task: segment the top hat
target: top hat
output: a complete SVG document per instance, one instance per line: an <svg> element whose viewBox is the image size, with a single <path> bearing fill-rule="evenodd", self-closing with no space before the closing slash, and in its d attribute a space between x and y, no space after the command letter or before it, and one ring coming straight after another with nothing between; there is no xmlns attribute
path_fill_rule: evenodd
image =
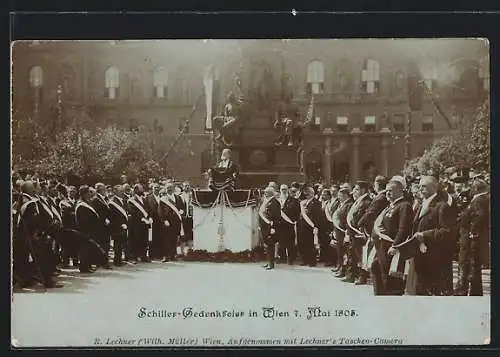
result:
<svg viewBox="0 0 500 357"><path fill-rule="evenodd" d="M466 182L470 179L470 175L471 171L470 168L462 168L458 170L457 171L455 174L451 175L450 180L456 183L462 183Z"/></svg>
<svg viewBox="0 0 500 357"><path fill-rule="evenodd" d="M408 259L413 257L416 255L419 245L419 240L415 239L412 235L403 242L393 246L393 247L399 251L400 255L403 259Z"/></svg>

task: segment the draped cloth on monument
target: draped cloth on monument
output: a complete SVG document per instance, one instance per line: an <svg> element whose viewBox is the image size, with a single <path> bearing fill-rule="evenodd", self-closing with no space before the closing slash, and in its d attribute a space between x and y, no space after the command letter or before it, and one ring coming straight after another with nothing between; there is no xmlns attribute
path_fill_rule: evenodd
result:
<svg viewBox="0 0 500 357"><path fill-rule="evenodd" d="M194 226L193 233L193 246L194 250L205 250L209 252L216 252L225 250L229 250L233 252L239 252L251 250L257 246L259 239L257 227L256 190L236 190L232 191L222 190L217 191L205 190L195 190L193 202L193 222Z"/></svg>

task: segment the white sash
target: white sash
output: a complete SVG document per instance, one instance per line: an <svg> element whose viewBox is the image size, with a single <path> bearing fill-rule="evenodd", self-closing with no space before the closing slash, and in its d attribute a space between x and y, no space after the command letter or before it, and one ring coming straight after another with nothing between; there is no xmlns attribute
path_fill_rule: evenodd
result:
<svg viewBox="0 0 500 357"><path fill-rule="evenodd" d="M269 225L273 224L272 223L264 214L264 208L268 206L266 205L270 202L268 201L266 202L264 202L259 209L259 215L262 219L265 222Z"/></svg>
<svg viewBox="0 0 500 357"><path fill-rule="evenodd" d="M75 213L76 213L79 207L82 206L83 206L91 210L95 215L99 217L98 213L96 212L94 208L85 202L83 201L79 201L81 202L78 202L75 208Z"/></svg>
<svg viewBox="0 0 500 357"><path fill-rule="evenodd" d="M54 215L50 207L45 204L43 200L39 200L39 201L44 209L50 216L53 220L54 216Z"/></svg>
<svg viewBox="0 0 500 357"><path fill-rule="evenodd" d="M282 210L281 211L281 216L284 220L293 225L297 224L295 223L297 222L292 221L290 217Z"/></svg>
<svg viewBox="0 0 500 357"><path fill-rule="evenodd" d="M132 198L128 200L134 205L134 206L138 208L141 213L143 214L144 218L147 218L148 216L148 214L142 206L141 204L134 200L136 199Z"/></svg>
<svg viewBox="0 0 500 357"><path fill-rule="evenodd" d="M358 208L361 201L362 200L357 200L350 208L348 212L347 219L347 223L350 229L353 230L357 237L364 237L364 233L357 229L352 225L352 221L354 213Z"/></svg>
<svg viewBox="0 0 500 357"><path fill-rule="evenodd" d="M374 227L373 229L376 235L380 238L390 242L394 242L394 239L393 239L381 231L381 226L383 218L385 214L389 208L389 206L388 206L381 212L377 218L374 223Z"/></svg>
<svg viewBox="0 0 500 357"><path fill-rule="evenodd" d="M113 201L110 201L110 205L111 205L117 209L128 221L128 215L127 213L120 205Z"/></svg>
<svg viewBox="0 0 500 357"><path fill-rule="evenodd" d="M169 200L164 197L162 197L161 196L160 201L164 203L168 206L175 212L178 217L180 221L181 225L180 235L182 236L184 235L184 231L182 217L179 211L175 205Z"/></svg>
<svg viewBox="0 0 500 357"><path fill-rule="evenodd" d="M332 216L329 214L330 210L331 206L332 208L333 203L334 202L330 201L325 205L325 215L327 219L330 223L334 223L333 222Z"/></svg>
<svg viewBox="0 0 500 357"><path fill-rule="evenodd" d="M337 229L344 233L346 232L346 229L342 229L340 226L340 221L337 212L344 206L344 202L347 202L345 201L341 203L334 213L332 217L332 222L336 229Z"/></svg>
<svg viewBox="0 0 500 357"><path fill-rule="evenodd" d="M400 253L397 249L396 252L392 258L389 271L390 274L394 274L399 275L398 270L398 266L400 258ZM398 277L403 278L408 275L410 267L409 260L405 260L404 272L403 275L405 276L400 276Z"/></svg>
<svg viewBox="0 0 500 357"><path fill-rule="evenodd" d="M305 205L303 204L301 204L301 214L304 219L309 226L314 229L315 227L315 226L311 219L307 215L305 211Z"/></svg>
<svg viewBox="0 0 500 357"><path fill-rule="evenodd" d="M24 213L30 203L36 203L36 199L30 199L30 200L24 203L20 208L18 217L17 222L17 224L19 224L21 219L21 217ZM37 210L38 212L38 207Z"/></svg>
<svg viewBox="0 0 500 357"><path fill-rule="evenodd" d="M52 211L53 213L57 218L60 222L61 223L62 223L62 219L61 216L55 207L51 206Z"/></svg>

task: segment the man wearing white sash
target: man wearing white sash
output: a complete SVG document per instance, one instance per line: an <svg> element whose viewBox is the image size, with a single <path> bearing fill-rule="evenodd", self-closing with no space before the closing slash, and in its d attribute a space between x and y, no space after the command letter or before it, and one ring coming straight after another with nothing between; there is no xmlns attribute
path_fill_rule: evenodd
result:
<svg viewBox="0 0 500 357"><path fill-rule="evenodd" d="M109 202L111 225L110 223L111 236L113 240L113 247L114 255L113 264L116 266L123 266L123 249L127 241L128 231L128 213L126 210L124 190L122 185L116 185L113 189L113 196Z"/></svg>
<svg viewBox="0 0 500 357"><path fill-rule="evenodd" d="M182 185L182 192L180 196L182 200L183 205L182 209L184 212L182 215L182 226L184 231L184 235L181 235L181 251L183 255L186 254L188 248L192 246L193 240L193 228L194 224L193 219L193 192L190 183L186 180Z"/></svg>
<svg viewBox="0 0 500 357"><path fill-rule="evenodd" d="M174 190L175 188L173 182L168 182L165 188L160 191L160 196L159 215L160 219L163 224L164 233L163 234L163 258L162 262L165 262L175 260L176 254L177 244L180 236L184 234L182 223L182 216L184 213L182 200L179 196L174 194Z"/></svg>
<svg viewBox="0 0 500 357"><path fill-rule="evenodd" d="M80 272L85 273L94 272L90 264L94 263L101 265L106 269L110 269L110 268L107 256L102 248L97 242L97 238L101 231L99 226L101 222L97 212L89 203L92 195L91 190L88 185L84 185L79 188L80 199L77 203L75 209L75 218L77 227L79 232L85 236L85 243L81 245L79 268L80 268Z"/></svg>
<svg viewBox="0 0 500 357"><path fill-rule="evenodd" d="M330 246L331 234L333 227L331 215L332 215L331 208L333 203L330 190L326 188L323 188L320 195L320 199L322 207L322 214L321 218L323 222L320 225L318 235L319 240L320 252L318 261L324 264L329 267L333 266L332 259L333 254L332 251L332 247Z"/></svg>
<svg viewBox="0 0 500 357"><path fill-rule="evenodd" d="M277 232L279 244L279 253L280 261L285 261L290 265L292 265L296 255L297 224L300 214L300 202L295 197L291 196L287 185L281 185L280 190L280 195L278 199L281 207L281 218L280 223L277 227Z"/></svg>
<svg viewBox="0 0 500 357"><path fill-rule="evenodd" d="M110 217L110 208L106 198L107 194L106 186L102 183L96 183L95 186L96 194L92 200L91 204L97 212L100 218L101 223L100 226L101 231L99 237L99 243L108 256L110 248L110 226L111 222Z"/></svg>
<svg viewBox="0 0 500 357"><path fill-rule="evenodd" d="M400 276L396 276L390 273L391 261L392 257L399 253L395 247L407 240L411 233L411 225L413 214L411 204L404 199L405 180L400 176L396 176L391 179L387 185L386 194L390 204L379 215L374 222L373 237L376 248L376 257L371 269L375 295L403 295L404 291L404 276L402 270ZM404 262L403 263L401 270L405 269Z"/></svg>
<svg viewBox="0 0 500 357"><path fill-rule="evenodd" d="M299 251L302 259L302 265L307 265L311 267L316 266L316 248L319 244L319 240L318 237L322 214L321 204L318 199L314 198L315 194L313 187L305 187L303 191L305 196L305 200L301 202L300 234L298 244Z"/></svg>
<svg viewBox="0 0 500 357"><path fill-rule="evenodd" d="M340 203L332 216L332 221L334 228L334 243L337 249L337 266L335 270L337 278L344 278L346 275L347 266L344 258L345 252L345 236L347 228L347 214L353 202L350 194L351 190L348 184L344 184L340 187L338 195Z"/></svg>
<svg viewBox="0 0 500 357"><path fill-rule="evenodd" d="M353 197L355 201L349 210L347 216L347 231L346 233L349 237L348 266L348 271L347 276L344 281L354 283L357 285L367 284L368 272L362 269L362 256L363 246L366 242L368 238L361 228L362 221L361 221L372 201L368 191L369 185L367 181L358 181L353 190Z"/></svg>
<svg viewBox="0 0 500 357"><path fill-rule="evenodd" d="M152 241L150 247L150 253L151 259L161 259L163 254L162 255L163 246L163 232L164 234L163 223L159 217L160 191L160 185L156 183L153 183L150 185L151 191L145 199L145 206L150 216L153 220L152 233Z"/></svg>
<svg viewBox="0 0 500 357"><path fill-rule="evenodd" d="M263 201L259 209L258 215L259 213L258 221L259 227L266 250L266 254L268 263L264 267L268 270L274 269L275 265L275 260L277 237L277 228L280 224L281 216L281 206L279 202L276 198L276 191L271 187L267 187L264 191Z"/></svg>
<svg viewBox="0 0 500 357"><path fill-rule="evenodd" d="M152 239L152 224L153 222L145 207L144 197L144 187L140 184L136 184L134 187L134 196L128 200L128 211L130 215L129 220L129 226L128 226L131 244L132 244L132 260L136 261L139 257L142 262L150 262L150 258L148 255L148 250L149 244Z"/></svg>

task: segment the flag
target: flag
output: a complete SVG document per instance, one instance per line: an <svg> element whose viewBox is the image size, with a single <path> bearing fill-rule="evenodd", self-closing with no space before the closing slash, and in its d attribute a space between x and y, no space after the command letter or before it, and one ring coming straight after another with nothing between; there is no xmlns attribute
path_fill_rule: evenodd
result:
<svg viewBox="0 0 500 357"><path fill-rule="evenodd" d="M205 129L212 130L212 118L216 109L215 105L218 101L219 83L218 79L216 75L216 69L213 65L209 65L207 69L203 80L205 92L206 110L206 116Z"/></svg>
<svg viewBox="0 0 500 357"><path fill-rule="evenodd" d="M315 117L314 102L314 97L315 96L311 95L311 99L309 104L306 116L306 123L309 123L313 121Z"/></svg>

